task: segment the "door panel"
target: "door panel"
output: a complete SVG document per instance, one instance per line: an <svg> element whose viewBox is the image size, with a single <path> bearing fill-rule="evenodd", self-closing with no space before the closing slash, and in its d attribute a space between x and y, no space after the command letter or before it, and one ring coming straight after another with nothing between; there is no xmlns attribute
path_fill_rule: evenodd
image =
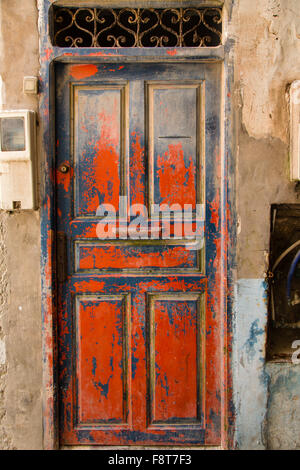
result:
<svg viewBox="0 0 300 470"><path fill-rule="evenodd" d="M168 271L176 269L185 272L198 272L200 268L200 262L199 255L195 242L188 240L178 241L170 240L167 242L158 240L148 241L141 246L137 245L135 241L110 241L106 242L94 241L93 242L79 241L75 243L75 272L84 271L103 272L104 270L111 271L135 272Z"/></svg>
<svg viewBox="0 0 300 470"><path fill-rule="evenodd" d="M130 300L127 295L76 295L75 300L76 310L76 355L77 365L76 369L78 414L77 418L78 426L97 425L103 425L126 424L128 415L128 371L127 360L128 354L129 326Z"/></svg>
<svg viewBox="0 0 300 470"><path fill-rule="evenodd" d="M201 83L187 85L162 82L161 84L148 84L149 106L149 144L150 202L157 204L180 204L183 208L185 204L191 204L194 210L196 206L196 202L200 202L196 196L200 183L200 178L196 173L200 168L200 149L199 134L201 130L199 123L199 119L201 99Z"/></svg>
<svg viewBox="0 0 300 470"><path fill-rule="evenodd" d="M75 200L75 213L76 217L94 216L100 203L111 204L118 208L121 187L124 187L124 172L123 168L125 157L124 135L122 125L126 125L126 119L122 120L124 110L126 86L103 85L86 87L74 86L73 94L74 100L74 142L76 195Z"/></svg>
<svg viewBox="0 0 300 470"><path fill-rule="evenodd" d="M60 432L61 443L65 445L87 444L104 445L198 444L219 445L221 437L221 354L220 267L221 250L220 197L220 130L219 126L221 69L218 64L98 64L93 75L78 80L78 73L72 75L74 65L56 64L56 178L58 246L58 281ZM163 207L162 217L146 223L135 237L126 239L123 231L135 222L135 216L127 211L131 204L144 204L143 212L151 212L153 204L191 204L194 213L190 228L194 229L196 203L205 205L205 243L200 246L194 236L179 237L184 228L175 206L170 218L170 234L164 232L168 211ZM117 212L115 218L102 220L97 210L100 204L113 205ZM125 214L119 205L119 196L128 196Z"/></svg>
<svg viewBox="0 0 300 470"><path fill-rule="evenodd" d="M150 325L148 342L149 346L150 374L150 400L151 412L150 425L167 425L171 427L186 424L197 424L201 428L203 416L201 407L202 403L201 393L204 389L201 372L201 348L205 339L201 336L203 329L202 321L204 314L203 301L202 303L203 294L181 293L183 292L170 294L148 294L149 302L149 321Z"/></svg>

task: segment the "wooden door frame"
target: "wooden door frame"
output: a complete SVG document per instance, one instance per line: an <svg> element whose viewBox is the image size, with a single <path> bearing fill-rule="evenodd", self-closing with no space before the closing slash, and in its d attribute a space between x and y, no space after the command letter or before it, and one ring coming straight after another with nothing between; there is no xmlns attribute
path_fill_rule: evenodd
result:
<svg viewBox="0 0 300 470"><path fill-rule="evenodd" d="M55 62L75 63L94 63L127 61L140 63L147 62L195 62L200 64L206 62L223 62L223 69L221 125L221 170L222 174L220 203L221 207L221 277L222 333L223 368L222 387L222 448L229 448L233 447L234 414L232 400L231 348L233 304L233 283L236 245L235 176L234 146L233 142L234 122L231 99L233 86L233 67L229 56L232 45L228 47L221 46L214 48L183 48L179 49L169 48L122 48L118 49L82 48L58 48L51 45L49 34L48 15L52 0L39 0L40 67L40 105L39 112L40 134L41 187L40 191L41 211L41 254L42 318L43 376L43 437L44 449L50 450L59 448L58 408L57 317L56 307L55 224L55 175L54 171L55 153L55 85L54 66Z"/></svg>

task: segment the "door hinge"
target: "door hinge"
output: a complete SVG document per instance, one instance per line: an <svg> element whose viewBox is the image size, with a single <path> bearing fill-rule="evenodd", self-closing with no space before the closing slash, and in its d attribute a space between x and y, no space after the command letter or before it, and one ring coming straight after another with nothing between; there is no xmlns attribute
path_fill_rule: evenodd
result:
<svg viewBox="0 0 300 470"><path fill-rule="evenodd" d="M58 282L65 282L67 279L68 270L67 253L67 237L65 233L63 232L57 232L57 276Z"/></svg>

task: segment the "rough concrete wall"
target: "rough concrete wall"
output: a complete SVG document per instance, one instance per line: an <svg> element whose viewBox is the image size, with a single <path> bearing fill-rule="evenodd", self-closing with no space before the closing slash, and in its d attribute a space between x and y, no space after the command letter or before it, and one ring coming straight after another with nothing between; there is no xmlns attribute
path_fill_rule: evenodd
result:
<svg viewBox="0 0 300 470"><path fill-rule="evenodd" d="M288 450L293 450L300 449L300 434L299 430L300 416L300 365L272 364L267 365L267 371L270 377L269 394L267 417L267 424L268 422L266 437L268 449L275 450L279 449Z"/></svg>
<svg viewBox="0 0 300 470"><path fill-rule="evenodd" d="M294 80L299 78L300 58L300 21L298 0L240 0L235 18L239 26L236 32L237 42L235 61L236 85L239 95L241 114L239 137L238 170L238 213L240 217L240 230L238 248L238 278L262 278L267 267L267 255L269 247L270 203L289 203L297 202L297 196L294 189L295 185L289 181L288 141L289 137L289 119L285 88Z"/></svg>
<svg viewBox="0 0 300 470"><path fill-rule="evenodd" d="M42 447L42 422L41 399L42 369L41 342L40 283L40 242L39 213L32 211L17 213L0 213L0 449L38 449ZM11 0L0 2L0 70L1 82L0 97L2 109L26 109L37 110L38 97L23 94L22 89L24 75L38 75L39 69L37 20L36 0Z"/></svg>
<svg viewBox="0 0 300 470"><path fill-rule="evenodd" d="M12 440L6 429L7 413L5 400L6 396L6 386L8 366L7 364L6 345L6 330L4 326L5 319L7 315L8 293L8 283L7 260L7 250L6 246L7 238L7 214L3 213L0 213L0 351L1 349L0 358L0 449L12 449Z"/></svg>
<svg viewBox="0 0 300 470"><path fill-rule="evenodd" d="M289 413L289 419L283 420L278 400L279 395L273 396L276 389L273 374L274 370L270 369L270 387L268 391L265 367L265 352L267 312L263 282L268 263L270 227L270 204L275 203L293 203L298 201L294 183L289 182L289 163L288 156L289 122L286 88L294 79L299 79L300 63L300 20L298 0L234 0L233 14L229 26L229 37L235 39L234 59L235 71L235 104L238 115L237 124L237 207L239 224L238 229L238 247L235 328L234 338L235 348L235 402L237 410L237 446L241 448L262 448L266 445L281 449L283 441L268 438L278 425L277 431L286 435L284 446L289 444L289 426L300 434L300 424L296 414ZM246 347L257 325L262 333L251 357L247 356L245 361ZM287 401L291 398L287 389L281 388L280 399ZM266 422L267 392L269 393L269 404L272 408ZM295 446L292 438L289 445Z"/></svg>

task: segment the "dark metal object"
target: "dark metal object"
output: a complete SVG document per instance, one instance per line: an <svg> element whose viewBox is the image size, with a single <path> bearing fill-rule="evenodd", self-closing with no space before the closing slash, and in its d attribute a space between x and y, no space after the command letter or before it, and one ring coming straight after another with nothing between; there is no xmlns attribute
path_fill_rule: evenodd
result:
<svg viewBox="0 0 300 470"><path fill-rule="evenodd" d="M270 270L267 277L269 282L269 308L271 313L272 325L276 328L286 328L300 321L300 283L295 275L289 281L289 291L292 297L291 302L288 302L287 295L287 283L289 276L289 272L295 256L299 249L300 231L300 204L274 204L271 209L271 218L272 222L271 227L270 252Z"/></svg>
<svg viewBox="0 0 300 470"><path fill-rule="evenodd" d="M291 301L290 296L291 298L291 287L292 281L294 274L296 271L300 261L300 250L299 250L294 258L289 270L287 284L287 297L289 302Z"/></svg>
<svg viewBox="0 0 300 470"><path fill-rule="evenodd" d="M222 8L177 8L159 9L125 8L121 9L101 8L79 8L53 7L52 14L53 32L52 41L55 46L64 47L187 47L215 47L220 45L222 40Z"/></svg>
<svg viewBox="0 0 300 470"><path fill-rule="evenodd" d="M67 278L67 238L65 233L63 232L58 232L57 235L57 278L59 283L65 282Z"/></svg>

